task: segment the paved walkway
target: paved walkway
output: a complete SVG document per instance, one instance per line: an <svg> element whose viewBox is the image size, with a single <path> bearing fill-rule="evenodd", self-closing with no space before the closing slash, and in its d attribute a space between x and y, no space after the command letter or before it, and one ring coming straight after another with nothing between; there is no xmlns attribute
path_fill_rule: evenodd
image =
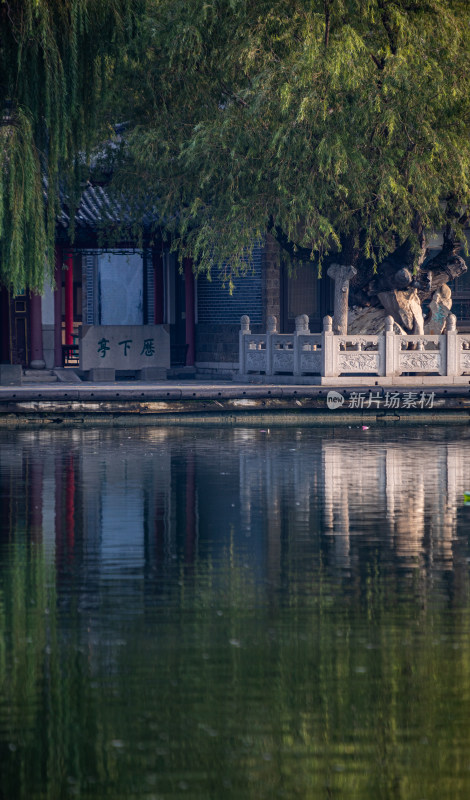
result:
<svg viewBox="0 0 470 800"><path fill-rule="evenodd" d="M373 377L368 385L354 383L352 378L350 385L316 385L246 382L241 383L229 380L169 380L152 382L132 380L124 380L107 383L86 381L80 382L29 382L24 379L21 385L0 386L0 400L12 397L45 398L87 398L91 395L96 398L101 396L108 398L112 396L138 400L143 397L166 398L222 397L227 398L242 397L292 397L300 394L305 397L323 397L330 391L348 395L352 392L367 394L371 393L384 395L392 393L403 395L413 393L434 393L435 396L458 395L466 397L470 395L469 378L464 378L461 384L444 384L440 383L424 385L417 382L407 385L379 386Z"/></svg>

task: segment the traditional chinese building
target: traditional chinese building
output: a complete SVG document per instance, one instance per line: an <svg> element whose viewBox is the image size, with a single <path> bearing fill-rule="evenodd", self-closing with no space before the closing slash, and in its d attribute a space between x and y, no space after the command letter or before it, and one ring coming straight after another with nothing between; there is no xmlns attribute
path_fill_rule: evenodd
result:
<svg viewBox="0 0 470 800"><path fill-rule="evenodd" d="M95 328L99 337L93 345L101 367L107 365L114 355L117 373L126 372L126 362L140 355L139 370L152 360L157 341L148 332L150 326L165 326L168 336L168 366L188 374L227 376L238 370L238 336L241 314L249 314L252 332L265 332L268 315L275 315L280 333L293 331L295 316L307 313L311 332L321 331L323 317L333 311L333 281L318 278L313 264L301 264L291 273L276 241L269 236L255 246L247 274L237 280L232 295L213 274L211 282L204 276L195 277L191 260L187 259L181 269L150 214L143 216L139 246L129 233L113 239L113 245L103 246L105 230L126 230L126 210L110 198L101 186L88 185L81 198L75 217L75 234L71 242L69 213L64 200L57 225L55 279L55 289L46 284L42 296L27 293L11 298L5 289L0 290L0 361L39 369L72 366L78 369L77 342L81 336ZM470 330L470 271L453 283L453 309L459 319L459 330ZM99 329L106 326L123 328L115 340L99 333Z"/></svg>
<svg viewBox="0 0 470 800"><path fill-rule="evenodd" d="M42 297L28 293L11 298L5 290L0 292L1 315L0 344L2 361L39 369L71 365L77 368L76 347L80 334L90 327L167 325L170 342L170 366L206 374L228 374L238 368L238 334L241 315L249 313L253 330L264 330L269 314L276 315L283 330L291 329L297 313L309 312L312 328L320 328L321 317L329 310L330 288L328 281L318 281L313 266L299 266L295 275L290 276L280 257L278 245L269 237L255 247L246 276L239 278L232 294L214 277L210 282L205 276L195 277L191 260L185 260L182 271L165 241L155 233L155 219L144 218L142 244L138 247L131 237L103 247L103 222L111 228L123 227L122 208L111 201L103 188L89 185L84 192L75 216L75 228L73 244L70 239L70 221L65 201L57 224L55 289L46 284ZM115 347L125 359L131 352L132 343L121 337ZM103 341L99 354L103 364L109 360L110 341ZM153 343L142 344L139 349L150 354Z"/></svg>

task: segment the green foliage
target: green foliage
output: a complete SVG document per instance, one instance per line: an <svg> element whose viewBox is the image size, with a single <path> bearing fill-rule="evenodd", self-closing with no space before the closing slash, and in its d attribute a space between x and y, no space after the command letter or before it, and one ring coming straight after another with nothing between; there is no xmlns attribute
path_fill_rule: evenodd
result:
<svg viewBox="0 0 470 800"><path fill-rule="evenodd" d="M133 19L141 4L128 0L0 0L0 181L0 283L17 290L24 285L41 290L46 263L51 274L53 269L53 248L58 201L58 172L72 183L77 180L76 159L86 154L99 122L99 110L111 78L117 68L123 44L132 34Z"/></svg>
<svg viewBox="0 0 470 800"><path fill-rule="evenodd" d="M228 276L239 268L247 247L271 226L319 261L341 248L346 259L354 255L377 261L423 227L433 230L446 224L446 197L459 212L468 205L470 152L469 42L470 6L463 0L198 0L154 0L148 4L148 19L140 38L141 55L127 64L130 91L121 108L128 102L133 123L118 183L141 197L157 195L168 235L180 246L180 253L194 255L201 270L210 271L214 264L228 263Z"/></svg>
<svg viewBox="0 0 470 800"><path fill-rule="evenodd" d="M204 272L224 262L226 282L246 266L246 252L269 228L280 232L293 246L294 253L319 260L342 249L342 258L365 258L378 262L400 242L422 230L443 227L451 210L459 215L468 205L470 152L468 79L470 6L461 0L126 0L0 0L0 282L13 288L41 288L45 264L52 273L59 173L67 177L72 204L79 191L80 169L93 143L110 135L105 123L129 120L127 146L115 178L116 187L134 199L137 219L151 197L170 240L183 256L191 255Z"/></svg>

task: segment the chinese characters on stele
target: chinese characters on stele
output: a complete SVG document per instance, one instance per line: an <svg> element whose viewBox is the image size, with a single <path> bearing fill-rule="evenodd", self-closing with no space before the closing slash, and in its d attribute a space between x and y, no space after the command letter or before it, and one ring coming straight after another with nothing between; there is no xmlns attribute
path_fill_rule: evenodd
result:
<svg viewBox="0 0 470 800"><path fill-rule="evenodd" d="M144 356L151 357L155 355L154 338L148 338L143 341L142 349L139 354ZM100 354L101 358L105 358L107 353L110 349L110 340L104 337L98 341L97 352ZM124 356L128 356L128 353L132 351L133 339L126 339L119 342L117 344L123 348L122 352Z"/></svg>

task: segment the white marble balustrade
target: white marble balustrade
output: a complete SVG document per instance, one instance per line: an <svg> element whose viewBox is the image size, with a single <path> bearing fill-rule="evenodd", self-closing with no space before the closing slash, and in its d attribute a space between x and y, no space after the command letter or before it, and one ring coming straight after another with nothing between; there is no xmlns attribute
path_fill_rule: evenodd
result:
<svg viewBox="0 0 470 800"><path fill-rule="evenodd" d="M277 330L277 319L269 316L266 334L251 334L249 317L245 315L241 318L239 361L239 374L247 379L254 375L291 377L300 383L308 376L310 382L337 384L350 383L353 378L355 383L470 383L470 337L457 333L455 315L449 315L445 333L438 335L403 335L394 333L394 322L391 316L387 318L384 332L379 334L346 335L333 333L331 316L324 317L323 333L313 334L309 332L307 315L297 316L295 330L292 334L280 334Z"/></svg>

